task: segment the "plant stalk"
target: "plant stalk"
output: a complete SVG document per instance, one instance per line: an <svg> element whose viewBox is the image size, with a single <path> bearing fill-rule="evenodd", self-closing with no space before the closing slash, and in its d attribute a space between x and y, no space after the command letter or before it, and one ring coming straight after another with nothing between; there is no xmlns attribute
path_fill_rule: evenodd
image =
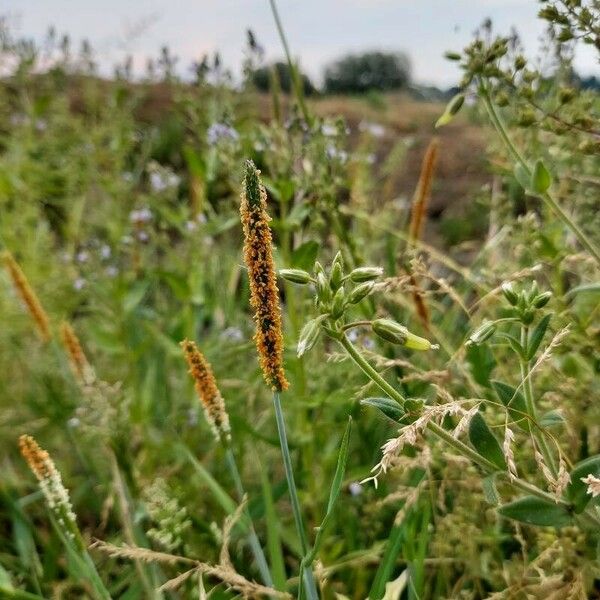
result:
<svg viewBox="0 0 600 600"><path fill-rule="evenodd" d="M520 372L523 385L523 389L527 411L532 420L537 424L537 413L530 374L530 362L519 356ZM558 472L555 460L543 431L537 427L533 433L535 440L539 443L541 452L553 476L556 477ZM527 350L529 338L528 326L521 325L520 342L522 347Z"/></svg>
<svg viewBox="0 0 600 600"><path fill-rule="evenodd" d="M309 545L303 522L299 499L297 492L289 449L283 413L281 405L280 395L277 391L273 393L273 401L278 431L283 460L294 519L301 546L303 560L309 553ZM313 574L311 569L303 569L303 580L309 600L318 600L318 594Z"/></svg>
<svg viewBox="0 0 600 600"><path fill-rule="evenodd" d="M273 582L267 561L253 525L250 514L247 508L244 508L244 514L248 521L249 527L248 542L264 584L268 587L273 587ZM225 459L240 503L244 501L245 493L235 458L232 450L228 443L223 441L225 452Z"/></svg>
<svg viewBox="0 0 600 600"><path fill-rule="evenodd" d="M393 399L402 405L406 399L382 377L367 361L343 333L338 340L343 347L361 370L377 385ZM442 427L430 421L426 427L439 438L444 441L460 454L468 458L489 473L498 472L498 467L467 445L456 438ZM556 503L568 507L568 503L552 495L521 479L517 478L508 481L512 486L549 502Z"/></svg>
<svg viewBox="0 0 600 600"><path fill-rule="evenodd" d="M508 135L506 128L501 118L490 99L487 89L483 83L480 86L482 98L490 119L499 136L506 147L509 153L513 158L524 170L530 176L532 175L532 171ZM582 245L594 258L599 265L600 263L600 252L576 223L562 208L554 198L547 192L536 194L565 225L577 238Z"/></svg>

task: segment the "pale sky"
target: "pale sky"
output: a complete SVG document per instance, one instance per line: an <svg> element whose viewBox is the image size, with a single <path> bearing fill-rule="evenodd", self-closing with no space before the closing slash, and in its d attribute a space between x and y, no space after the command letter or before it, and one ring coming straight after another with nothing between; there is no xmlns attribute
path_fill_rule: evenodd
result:
<svg viewBox="0 0 600 600"><path fill-rule="evenodd" d="M514 24L522 38L527 52L533 55L539 46L538 39L545 25L535 17L540 3L534 0L278 0L278 6L293 54L301 60L302 67L318 82L324 63L347 52L374 49L390 51L405 50L411 57L414 81L447 86L455 84L460 76L457 68L442 57L445 50L461 50L471 39L472 33L486 17L492 17L496 31L507 33ZM282 58L281 47L267 0L98 0L3 0L0 15L7 15L15 30L26 36L42 39L49 26L53 24L60 33L67 32L77 43L86 36L91 42L106 73L109 66L131 53L138 69L144 65L146 56L157 56L160 46L167 45L179 57L182 69L208 51L219 50L226 65L237 73L242 62L247 28L251 28L265 49L267 60ZM594 49L587 47L576 57L576 67L582 74L600 74Z"/></svg>

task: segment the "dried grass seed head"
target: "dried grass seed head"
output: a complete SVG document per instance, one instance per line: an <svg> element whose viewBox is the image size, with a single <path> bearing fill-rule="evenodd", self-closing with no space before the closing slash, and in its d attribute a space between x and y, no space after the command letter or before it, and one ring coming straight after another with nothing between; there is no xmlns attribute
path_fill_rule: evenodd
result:
<svg viewBox="0 0 600 600"><path fill-rule="evenodd" d="M251 161L246 161L240 211L244 235L244 258L248 271L251 296L251 305L255 312L256 333L254 337L258 351L260 365L267 384L275 391L282 391L288 388L283 365L283 343L281 311L275 269L272 252L272 236L269 224L270 218L267 213L266 198L266 191L259 178L260 173Z"/></svg>
<svg viewBox="0 0 600 600"><path fill-rule="evenodd" d="M189 372L194 380L197 394L202 404L207 419L216 437L222 435L227 438L230 434L229 418L226 410L224 401L218 388L215 377L210 364L194 342L186 339L180 345L183 350L185 358L189 367Z"/></svg>
<svg viewBox="0 0 600 600"><path fill-rule="evenodd" d="M37 296L24 273L10 252L6 251L2 253L1 257L11 279L16 292L25 304L33 319L41 339L45 342L49 342L51 338L50 323L48 316Z"/></svg>

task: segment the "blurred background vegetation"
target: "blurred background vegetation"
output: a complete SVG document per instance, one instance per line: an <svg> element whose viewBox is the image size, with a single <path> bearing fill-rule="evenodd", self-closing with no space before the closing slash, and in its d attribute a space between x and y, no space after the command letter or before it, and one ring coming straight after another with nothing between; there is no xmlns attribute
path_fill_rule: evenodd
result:
<svg viewBox="0 0 600 600"><path fill-rule="evenodd" d="M360 310L367 317L388 315L441 345L439 353L416 356L362 332L356 340L407 396L433 403L441 389L456 398L494 398L490 378L519 383L508 342L464 348L465 338L485 319L507 316L498 288L503 281L532 282L553 293L551 332L569 324L572 333L537 374L536 385L543 412L558 411L553 431L575 463L600 452L598 267L520 179L491 129L474 89L468 92L464 109L445 127L435 130L435 122L459 87L442 90L412 82L409 57L401 53L368 52L341 57L326 68L321 87L283 62L266 65L260 41L249 31L241 81L235 81L216 54L201 58L182 79L168 47L148 61L145 76L134 77L130 57L114 67L114 77L100 77L93 50L51 30L42 45L14 35L4 21L0 26L0 245L17 259L51 319L53 341L42 343L7 274L0 274L0 443L3 449L0 482L0 597L89 598L91 591L65 553L15 443L20 433L30 433L50 452L63 476L85 537L175 552L216 564L223 539L223 519L235 509L234 489L190 382L178 343L186 337L196 340L213 367L231 419L233 446L249 496L249 509L265 546L277 589L294 591L300 551L289 506L268 390L263 385L256 360L238 213L243 161L251 158L261 170L268 195L277 266L311 269L316 259L326 264L340 249L348 266L381 265L388 278L376 305L366 301ZM437 446L408 449L378 487L359 484L380 459L380 447L399 427L358 403L375 392L330 342L301 360L294 353L303 322L313 316L310 293L282 283L287 367L292 389L283 397L302 504L311 535L321 520L348 415L354 417L348 464L337 511L319 556L318 572L326 598L600 598L595 536L572 527L536 529L498 517L475 468ZM596 243L600 242L598 108L598 77L579 77L572 67L573 38L566 40L550 19L547 43L556 58L552 72L505 80L492 90L513 137L529 158L543 157L552 167L558 199ZM192 578L175 591L155 591L178 572L170 566L130 562L94 553L97 567L114 598L204 598ZM102 385L101 393L86 395L75 383L57 332L63 319L72 324ZM435 135L439 143L423 235L415 247L407 241L413 195L426 149ZM234 529L230 548L235 569L250 579L258 579L240 531ZM546 485L523 439L521 468L541 485ZM212 598L235 597L216 577L203 581ZM415 305L415 276L431 315L424 325ZM502 427L504 415L492 407L485 414L493 427ZM510 38L510 70L520 54L518 39ZM494 34L488 22L477 35L489 45ZM504 56L489 59L499 79Z"/></svg>

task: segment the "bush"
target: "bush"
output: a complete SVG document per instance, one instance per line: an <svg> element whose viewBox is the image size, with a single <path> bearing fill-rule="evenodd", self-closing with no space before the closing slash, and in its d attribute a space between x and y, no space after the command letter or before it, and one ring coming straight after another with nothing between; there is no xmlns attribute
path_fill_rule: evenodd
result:
<svg viewBox="0 0 600 600"><path fill-rule="evenodd" d="M369 52L356 55L348 55L334 62L326 67L324 79L325 90L330 93L361 93L371 90L379 90L384 91L402 89L410 82L410 62L408 56L403 53L391 53Z"/></svg>

